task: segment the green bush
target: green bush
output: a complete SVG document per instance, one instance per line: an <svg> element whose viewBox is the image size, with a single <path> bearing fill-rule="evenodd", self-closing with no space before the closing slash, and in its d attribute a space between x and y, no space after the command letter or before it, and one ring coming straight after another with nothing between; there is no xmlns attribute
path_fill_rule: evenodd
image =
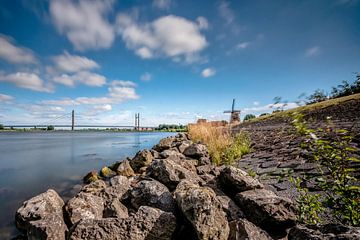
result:
<svg viewBox="0 0 360 240"><path fill-rule="evenodd" d="M47 127L47 131L51 131L54 130L54 126L50 125L48 126Z"/></svg>
<svg viewBox="0 0 360 240"><path fill-rule="evenodd" d="M248 121L248 120L256 118L257 117L253 114L247 114L246 116L245 114L244 121Z"/></svg>
<svg viewBox="0 0 360 240"><path fill-rule="evenodd" d="M4 130L4 125L2 124L0 124L0 130Z"/></svg>
<svg viewBox="0 0 360 240"><path fill-rule="evenodd" d="M228 164L232 164L236 161L235 160L239 159L244 155L250 152L250 140L249 136L245 133L242 132L237 134L237 135L233 137L233 142L226 149L223 156L223 163Z"/></svg>

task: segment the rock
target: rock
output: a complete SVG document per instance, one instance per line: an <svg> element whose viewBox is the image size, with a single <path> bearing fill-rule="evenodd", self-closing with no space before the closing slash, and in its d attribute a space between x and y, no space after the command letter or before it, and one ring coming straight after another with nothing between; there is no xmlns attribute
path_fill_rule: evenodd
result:
<svg viewBox="0 0 360 240"><path fill-rule="evenodd" d="M102 180L98 180L91 182L92 183L86 185L82 187L80 191L83 192L87 193L91 193L95 195L97 195L106 188L106 183Z"/></svg>
<svg viewBox="0 0 360 240"><path fill-rule="evenodd" d="M257 180L251 177L245 172L240 169L231 166L227 166L220 171L219 180L220 184L224 190L224 191L228 193L232 196L240 192L255 189L260 189L265 187Z"/></svg>
<svg viewBox="0 0 360 240"><path fill-rule="evenodd" d="M69 200L65 206L65 210L67 214L68 219L71 224L72 225L83 219L100 219L103 217L104 203L103 198L97 196L90 193L81 192L73 198Z"/></svg>
<svg viewBox="0 0 360 240"><path fill-rule="evenodd" d="M109 201L110 202L105 203L105 205L103 213L103 217L106 218L128 218L128 209L122 204L118 198L114 198Z"/></svg>
<svg viewBox="0 0 360 240"><path fill-rule="evenodd" d="M48 215L43 218L39 220L30 222L30 225L27 234L27 239L30 240L65 240L66 238L67 227L62 217L57 214L50 214L52 215Z"/></svg>
<svg viewBox="0 0 360 240"><path fill-rule="evenodd" d="M174 193L178 206L187 219L191 222L196 232L199 239L227 239L229 234L229 228L225 213L223 212L222 207L213 190L207 187L201 187L195 184L185 180L183 180L178 185Z"/></svg>
<svg viewBox="0 0 360 240"><path fill-rule="evenodd" d="M150 165L154 158L151 151L149 150L142 150L137 153L134 158L130 160L130 164L132 168L135 172L139 172L140 168Z"/></svg>
<svg viewBox="0 0 360 240"><path fill-rule="evenodd" d="M124 219L111 218L98 220L90 219L81 221L71 229L69 236L69 240L80 240L84 239L91 240L99 239L110 240L125 240L129 239L134 240L142 240L171 239L171 238L176 227L176 219L172 213L164 212L158 209L145 206L139 208L137 213L131 217Z"/></svg>
<svg viewBox="0 0 360 240"><path fill-rule="evenodd" d="M155 150L151 149L150 151L154 159L156 159L160 157L159 154L159 152Z"/></svg>
<svg viewBox="0 0 360 240"><path fill-rule="evenodd" d="M89 173L85 175L83 179L84 183L89 183L100 179L100 176L99 176L97 171L93 171L89 172Z"/></svg>
<svg viewBox="0 0 360 240"><path fill-rule="evenodd" d="M230 228L230 232L228 240L270 240L274 239L270 237L266 232L247 220L245 219L238 219L238 220L230 222L229 223Z"/></svg>
<svg viewBox="0 0 360 240"><path fill-rule="evenodd" d="M198 144L194 143L192 144L184 150L183 154L186 156L191 157L196 159L200 159L202 157L207 157L208 155L208 150L206 146L202 144Z"/></svg>
<svg viewBox="0 0 360 240"><path fill-rule="evenodd" d="M304 239L319 240L335 240L339 239L346 240L356 240L360 239L360 227L354 227L346 226L339 224L328 224L324 225L320 225L316 226L314 225L306 226L302 225L298 225L290 229L288 236L288 240L300 240Z"/></svg>
<svg viewBox="0 0 360 240"><path fill-rule="evenodd" d="M179 182L183 179L187 179L194 182L203 182L203 180L195 173L183 167L171 160L167 159L157 159L152 162L152 164L148 167L147 172L148 176L152 177L162 183L166 186L171 190L174 190Z"/></svg>
<svg viewBox="0 0 360 240"><path fill-rule="evenodd" d="M175 157L181 159L185 159L185 156L177 151L177 150L172 149L168 149L163 151L159 154L160 158L166 159L164 158Z"/></svg>
<svg viewBox="0 0 360 240"><path fill-rule="evenodd" d="M161 139L159 143L153 147L153 149L159 152L161 152L165 150L169 149L174 146L173 145L175 138L173 137L166 137L168 138Z"/></svg>
<svg viewBox="0 0 360 240"><path fill-rule="evenodd" d="M206 165L210 165L211 163L211 159L209 157L203 156L204 157L200 157L198 163L199 166Z"/></svg>
<svg viewBox="0 0 360 240"><path fill-rule="evenodd" d="M116 172L115 172L108 167L104 166L106 167L104 167L100 170L100 174L101 176L106 178L110 178L116 175Z"/></svg>
<svg viewBox="0 0 360 240"><path fill-rule="evenodd" d="M181 140L179 141L184 141L189 140L189 137L187 133L178 133L175 137L175 138Z"/></svg>
<svg viewBox="0 0 360 240"><path fill-rule="evenodd" d="M148 206L157 208L166 212L175 212L176 206L175 200L173 199L172 195L166 187L166 186L159 182L154 180L153 181L149 180L142 180L133 188L130 194L131 202L132 206L137 209L141 206Z"/></svg>
<svg viewBox="0 0 360 240"><path fill-rule="evenodd" d="M118 166L115 171L116 173L123 176L130 177L135 175L134 171L131 166L129 161L127 160L125 160L121 162Z"/></svg>
<svg viewBox="0 0 360 240"><path fill-rule="evenodd" d="M177 146L180 153L183 153L187 147L188 147L194 142L190 141L181 141L179 145Z"/></svg>
<svg viewBox="0 0 360 240"><path fill-rule="evenodd" d="M230 222L244 217L244 215L240 208L237 206L233 200L224 194L225 195L217 195L217 199L218 199L221 205L223 210L226 214L227 220Z"/></svg>
<svg viewBox="0 0 360 240"><path fill-rule="evenodd" d="M114 198L118 198L121 200L127 197L127 194L130 188L130 183L127 177L118 175L110 179L110 186L104 189L101 193L102 198L106 200L108 200Z"/></svg>
<svg viewBox="0 0 360 240"><path fill-rule="evenodd" d="M238 193L235 197L235 201L242 210L248 219L249 220L262 228L266 230L273 236L282 236L286 235L285 230L295 224L296 217L295 213L295 209L290 199L285 198L277 196L274 192L268 190L262 189L256 189Z"/></svg>
<svg viewBox="0 0 360 240"><path fill-rule="evenodd" d="M45 192L38 195L24 202L21 207L17 211L15 217L16 225L19 230L27 231L32 221L40 220L45 219L45 217L57 215L62 218L63 213L62 209L64 205L64 202L56 192L56 191L50 189Z"/></svg>

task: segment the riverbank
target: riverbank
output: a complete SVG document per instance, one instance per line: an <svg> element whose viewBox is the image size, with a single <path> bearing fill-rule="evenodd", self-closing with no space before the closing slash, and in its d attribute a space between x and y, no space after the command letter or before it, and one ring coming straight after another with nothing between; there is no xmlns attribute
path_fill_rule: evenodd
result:
<svg viewBox="0 0 360 240"><path fill-rule="evenodd" d="M212 166L206 145L192 142L185 133L163 139L149 150L139 151L135 156L101 169L99 173L93 172L84 179L90 183L82 187L80 192L65 202L51 189L25 202L16 213L16 226L31 238L42 239L204 239L333 239L337 237L344 239L355 239L360 233L359 229L339 225L307 226L296 223L296 207L290 199L278 196L266 186L240 169L229 166Z"/></svg>

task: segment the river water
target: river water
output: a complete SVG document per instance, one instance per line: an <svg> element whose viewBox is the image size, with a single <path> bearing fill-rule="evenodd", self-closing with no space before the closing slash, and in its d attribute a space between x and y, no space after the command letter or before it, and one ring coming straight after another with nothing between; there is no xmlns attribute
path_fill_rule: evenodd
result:
<svg viewBox="0 0 360 240"><path fill-rule="evenodd" d="M81 185L81 180L84 175L92 170L99 170L102 166L107 166L114 162L134 155L138 151L146 148L150 148L163 138L174 134L173 133L155 132L84 132L78 131L72 132L68 131L56 132L0 132L0 239L9 239L18 233L14 227L14 216L21 203L35 195L45 191L50 188L55 189L65 200L77 193Z"/></svg>

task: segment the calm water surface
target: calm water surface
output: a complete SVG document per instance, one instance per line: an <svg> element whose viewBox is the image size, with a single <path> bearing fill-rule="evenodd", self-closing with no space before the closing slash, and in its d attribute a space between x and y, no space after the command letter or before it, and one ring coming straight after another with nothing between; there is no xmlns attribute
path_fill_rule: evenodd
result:
<svg viewBox="0 0 360 240"><path fill-rule="evenodd" d="M49 188L55 189L65 200L74 195L79 190L82 177L91 170L97 170L118 160L133 156L136 152L145 148L150 148L162 138L174 134L154 132L149 133L135 132L122 133L114 132L7 132L0 133L0 134L0 239L9 239L17 233L14 227L14 213L22 202L35 195L45 191Z"/></svg>

